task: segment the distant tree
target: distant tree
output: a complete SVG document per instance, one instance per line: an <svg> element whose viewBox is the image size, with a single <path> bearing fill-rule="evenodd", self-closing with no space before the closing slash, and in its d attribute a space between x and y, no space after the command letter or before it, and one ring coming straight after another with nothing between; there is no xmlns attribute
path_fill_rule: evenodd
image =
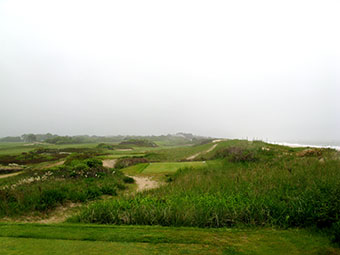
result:
<svg viewBox="0 0 340 255"><path fill-rule="evenodd" d="M0 142L19 142L23 141L21 139L21 137L15 137L7 136L9 137L0 138Z"/></svg>
<svg viewBox="0 0 340 255"><path fill-rule="evenodd" d="M37 141L37 137L33 134L26 134L22 136L24 141L27 142L33 142Z"/></svg>

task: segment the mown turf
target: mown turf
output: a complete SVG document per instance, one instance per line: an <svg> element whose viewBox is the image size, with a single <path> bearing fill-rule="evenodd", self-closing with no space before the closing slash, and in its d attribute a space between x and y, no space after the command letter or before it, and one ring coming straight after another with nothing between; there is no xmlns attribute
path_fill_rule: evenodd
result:
<svg viewBox="0 0 340 255"><path fill-rule="evenodd" d="M25 254L43 255L41 254L56 255L66 255L64 254L72 255L85 254L89 255L106 254L115 254L119 255L132 254L138 255L149 254L217 254L215 248L209 246L197 244L168 244L164 243L160 244L115 242L91 241L58 240L30 239L32 238L23 239L19 238L0 238L0 253L10 255Z"/></svg>
<svg viewBox="0 0 340 255"><path fill-rule="evenodd" d="M63 144L59 145L51 144L39 144L27 143L19 142L15 143L14 142L10 143L0 143L0 155L12 155L19 154L23 152L26 152L31 151L38 148L59 149L72 148L94 148L98 145L94 143L78 144Z"/></svg>
<svg viewBox="0 0 340 255"><path fill-rule="evenodd" d="M302 230L246 229L208 229L186 228L174 228L154 226L109 226L64 224L58 225L20 224L0 224L0 254L255 254L339 254L339 249L332 247L326 236Z"/></svg>
<svg viewBox="0 0 340 255"><path fill-rule="evenodd" d="M123 171L127 173L134 174L140 173L147 174L169 173L175 173L178 169L188 167L201 167L206 165L206 163L204 162L158 162L156 163L143 163L132 166L124 169Z"/></svg>

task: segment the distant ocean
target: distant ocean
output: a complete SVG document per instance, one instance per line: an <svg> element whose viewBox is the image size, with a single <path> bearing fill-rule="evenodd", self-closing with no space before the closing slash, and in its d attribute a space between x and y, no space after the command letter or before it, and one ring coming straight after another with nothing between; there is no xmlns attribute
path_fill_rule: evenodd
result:
<svg viewBox="0 0 340 255"><path fill-rule="evenodd" d="M324 148L332 148L337 150L340 151L340 142L329 142L331 143L315 142L312 143L308 142L309 143L301 142L296 143L294 142L278 142L266 141L267 143L280 145L292 147L305 147Z"/></svg>

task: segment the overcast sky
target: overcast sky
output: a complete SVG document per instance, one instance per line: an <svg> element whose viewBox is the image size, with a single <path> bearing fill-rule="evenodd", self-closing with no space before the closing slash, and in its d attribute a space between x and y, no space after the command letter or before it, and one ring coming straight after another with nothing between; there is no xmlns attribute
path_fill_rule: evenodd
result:
<svg viewBox="0 0 340 255"><path fill-rule="evenodd" d="M128 134L167 134L181 131L210 136L221 137L257 138L281 141L307 140L312 141L340 140L340 1L319 0L245 1L149 0L94 1L0 0L0 136L50 132L64 135L89 134L105 135Z"/></svg>

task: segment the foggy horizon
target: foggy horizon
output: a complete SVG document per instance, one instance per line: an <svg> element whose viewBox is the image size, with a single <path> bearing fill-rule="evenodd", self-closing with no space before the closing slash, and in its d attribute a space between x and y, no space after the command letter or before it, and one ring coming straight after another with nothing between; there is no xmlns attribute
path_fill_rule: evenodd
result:
<svg viewBox="0 0 340 255"><path fill-rule="evenodd" d="M104 136L127 135L164 135L182 132L203 136L227 138L244 138L274 141L314 141L325 142L340 141L340 36L338 32L340 3L336 1L239 1L235 2L215 1L69 1L0 1L0 137L21 135L25 133L49 133L61 135L93 135Z"/></svg>

